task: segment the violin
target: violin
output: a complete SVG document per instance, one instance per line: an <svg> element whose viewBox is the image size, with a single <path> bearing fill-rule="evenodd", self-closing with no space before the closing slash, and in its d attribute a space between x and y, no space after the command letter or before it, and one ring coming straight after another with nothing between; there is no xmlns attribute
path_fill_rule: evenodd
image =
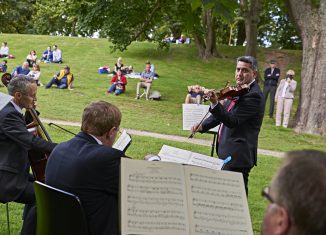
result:
<svg viewBox="0 0 326 235"><path fill-rule="evenodd" d="M244 94L248 92L250 87L248 86L250 85L246 84L235 86L228 86L229 82L227 82L226 86L222 89L218 91L212 90L208 90L204 92L203 99L205 101L209 101L213 94L215 94L216 95L218 100L230 99ZM199 126L201 125L207 116L209 112L210 111L208 111L198 125ZM187 138L193 138L194 134L195 136L196 131L195 131L191 133L191 135Z"/></svg>
<svg viewBox="0 0 326 235"><path fill-rule="evenodd" d="M224 88L218 91L212 90L208 90L203 96L204 101L208 101L213 94L215 94L219 100L229 99L235 97L240 96L248 92L249 90L249 86L250 85L246 84L235 86L228 86L229 82L228 82Z"/></svg>

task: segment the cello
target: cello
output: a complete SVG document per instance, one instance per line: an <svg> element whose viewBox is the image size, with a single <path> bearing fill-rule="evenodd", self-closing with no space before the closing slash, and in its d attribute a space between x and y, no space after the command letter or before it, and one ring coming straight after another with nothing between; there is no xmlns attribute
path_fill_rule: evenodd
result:
<svg viewBox="0 0 326 235"><path fill-rule="evenodd" d="M45 169L47 161L48 156L44 153L36 150L29 150L28 155L33 175L34 175L35 180L37 180L41 182L44 182L45 178ZM52 142L52 141L44 126L40 120L37 111L33 108L27 110L25 115L27 115L26 120L29 114L33 120L33 121L26 126L28 130L37 136L50 142Z"/></svg>

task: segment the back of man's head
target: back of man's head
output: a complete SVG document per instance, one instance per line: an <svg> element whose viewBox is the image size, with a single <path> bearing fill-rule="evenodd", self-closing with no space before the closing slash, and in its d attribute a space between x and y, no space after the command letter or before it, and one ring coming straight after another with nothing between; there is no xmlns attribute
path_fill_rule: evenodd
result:
<svg viewBox="0 0 326 235"><path fill-rule="evenodd" d="M114 105L105 101L98 101L90 104L85 108L82 117L82 121L81 130L89 134L96 136L101 136L109 130L114 127L119 127L121 120L121 113L119 109Z"/></svg>
<svg viewBox="0 0 326 235"><path fill-rule="evenodd" d="M321 235L326 233L326 159L326 153L312 150L305 150L303 151L295 151L287 153L287 159L279 171L273 182L272 187L275 191L276 196L275 200L277 204L285 208L288 211L292 234L299 235Z"/></svg>

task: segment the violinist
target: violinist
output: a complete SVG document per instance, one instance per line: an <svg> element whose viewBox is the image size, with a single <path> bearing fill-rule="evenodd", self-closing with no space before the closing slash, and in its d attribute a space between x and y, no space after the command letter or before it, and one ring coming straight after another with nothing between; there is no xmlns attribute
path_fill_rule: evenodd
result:
<svg viewBox="0 0 326 235"><path fill-rule="evenodd" d="M14 98L0 110L0 201L4 203L12 201L25 204L25 208L23 217L24 221L21 234L35 234L34 219L31 208L35 205L35 198L33 186L34 177L29 174L29 166L28 151L32 149L38 150L47 154L51 152L55 145L54 143L50 143L41 138L35 136L27 130L22 110L32 108L36 99L37 86L34 80L24 75L20 75L11 79L7 87L9 95Z"/></svg>
<svg viewBox="0 0 326 235"><path fill-rule="evenodd" d="M264 99L260 88L258 84L255 80L257 76L258 67L256 59L250 56L241 56L237 60L235 75L235 81L238 86L242 86L246 85L250 88L246 92L225 101L219 99L218 95L213 92L210 93L209 99L211 103L210 108L210 112L212 115L200 124L195 124L192 128L192 132L205 132L214 127L220 125L216 146L217 154L220 159L226 159L229 155L233 159L223 169L242 173L245 185L247 196L248 194L248 179L250 171L257 161L257 153L258 137L262 123L264 112Z"/></svg>

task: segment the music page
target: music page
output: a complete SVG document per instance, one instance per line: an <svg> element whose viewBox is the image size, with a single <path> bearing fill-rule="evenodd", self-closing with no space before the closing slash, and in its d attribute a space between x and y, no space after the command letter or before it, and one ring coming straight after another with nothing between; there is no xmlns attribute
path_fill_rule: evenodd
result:
<svg viewBox="0 0 326 235"><path fill-rule="evenodd" d="M209 110L209 105L193 104L183 104L182 109L183 107L183 130L191 130L191 127L195 124L200 122ZM214 132L218 132L218 126L208 130ZM205 119L209 117L211 114L209 113Z"/></svg>
<svg viewBox="0 0 326 235"><path fill-rule="evenodd" d="M124 152L126 151L132 140L131 139L130 135L124 130L123 130L122 134L120 136L113 145L112 147L116 149L120 150Z"/></svg>
<svg viewBox="0 0 326 235"><path fill-rule="evenodd" d="M10 102L13 97L4 93L0 92L0 111Z"/></svg>
<svg viewBox="0 0 326 235"><path fill-rule="evenodd" d="M208 169L190 166L185 166L185 176L187 188L188 210L189 208L190 234L193 235L213 234L226 235L251 235L253 234L247 200L242 176L240 173L225 171L216 171Z"/></svg>
<svg viewBox="0 0 326 235"><path fill-rule="evenodd" d="M156 235L189 235L189 229L187 209L186 195L183 165L173 163L153 161L147 161L127 159L122 158L121 161L121 230L123 235L131 234Z"/></svg>
<svg viewBox="0 0 326 235"><path fill-rule="evenodd" d="M222 167L224 163L224 161L220 159L197 153L186 150L173 147L165 145L163 145L158 155L161 159L161 161L172 162L173 162L192 165L199 166L216 170L221 170Z"/></svg>

